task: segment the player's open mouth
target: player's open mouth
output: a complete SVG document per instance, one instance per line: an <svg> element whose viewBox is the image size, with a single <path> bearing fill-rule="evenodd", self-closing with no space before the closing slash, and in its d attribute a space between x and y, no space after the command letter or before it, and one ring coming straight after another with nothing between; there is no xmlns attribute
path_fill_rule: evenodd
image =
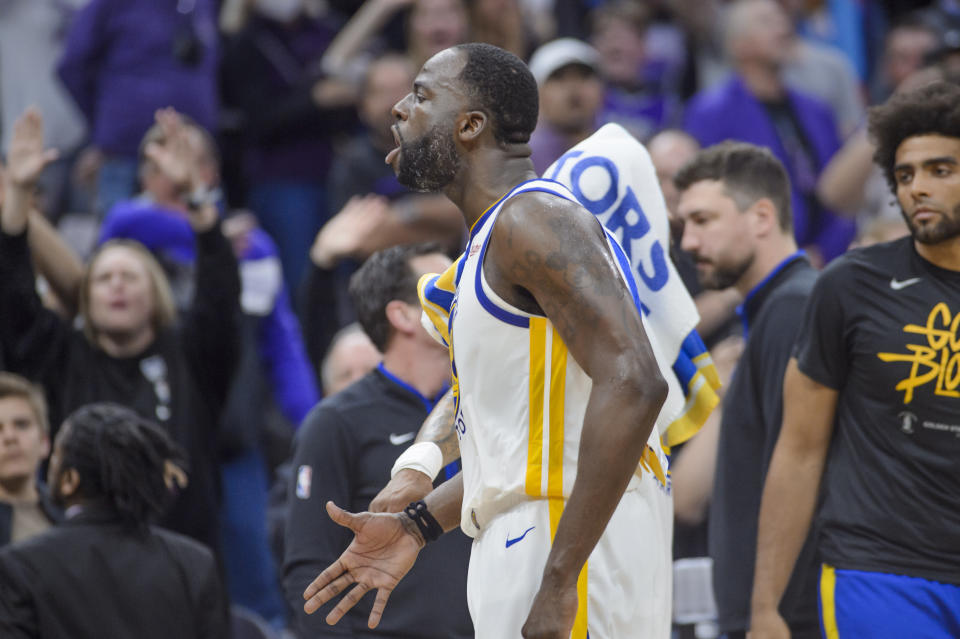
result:
<svg viewBox="0 0 960 639"><path fill-rule="evenodd" d="M401 138L395 124L391 129L396 145L385 157L385 163L391 165L399 154L401 149Z"/></svg>

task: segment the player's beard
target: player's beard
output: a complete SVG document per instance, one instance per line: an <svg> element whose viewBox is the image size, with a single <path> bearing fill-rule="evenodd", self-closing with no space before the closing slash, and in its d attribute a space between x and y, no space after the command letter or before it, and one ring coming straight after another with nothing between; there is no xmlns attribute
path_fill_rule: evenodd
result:
<svg viewBox="0 0 960 639"><path fill-rule="evenodd" d="M698 267L698 279L700 284L704 289L713 290L720 290L728 288L736 284L752 265L755 257L752 253L736 263L720 264L711 262L713 268L711 271L703 272Z"/></svg>
<svg viewBox="0 0 960 639"><path fill-rule="evenodd" d="M397 173L398 181L405 186L419 192L438 192L452 181L460 168L460 158L448 129L443 131L439 126L435 126L421 137L408 143L402 141Z"/></svg>
<svg viewBox="0 0 960 639"><path fill-rule="evenodd" d="M932 224L920 225L914 223L911 217L906 214L901 207L901 212L913 238L920 243L930 245L940 243L960 236L960 204L957 204L950 213L941 216L939 220Z"/></svg>

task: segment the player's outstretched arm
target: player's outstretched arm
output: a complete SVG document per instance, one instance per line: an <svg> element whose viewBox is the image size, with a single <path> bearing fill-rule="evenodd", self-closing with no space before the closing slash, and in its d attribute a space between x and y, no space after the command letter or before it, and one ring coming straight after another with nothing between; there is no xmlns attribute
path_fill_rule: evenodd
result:
<svg viewBox="0 0 960 639"><path fill-rule="evenodd" d="M790 633L777 609L810 526L814 511L825 461L833 430L837 391L818 383L799 370L796 359L791 359L785 372L783 422L765 482L760 511L757 553L751 608L750 639L789 639Z"/></svg>
<svg viewBox="0 0 960 639"><path fill-rule="evenodd" d="M334 625L370 590L377 589L377 595L367 623L371 629L378 625L392 590L413 565L421 549L426 542L413 520L403 513L349 513L329 501L326 506L329 515L337 523L352 530L355 536L349 547L307 587L303 594L305 613L311 614L339 594L346 593L326 618L327 623ZM425 500L430 512L446 532L457 526L463 493L462 477L458 475L428 495Z"/></svg>
<svg viewBox="0 0 960 639"><path fill-rule="evenodd" d="M418 463L416 468L411 467L399 469L387 484L371 502L369 508L371 512L399 512L411 502L422 499L432 491L435 477L417 469L422 465ZM459 445L454 423L455 417L455 404L451 390L444 395L425 420L416 438L414 446L421 443L435 444L438 448L441 460L441 468L460 458Z"/></svg>
<svg viewBox="0 0 960 639"><path fill-rule="evenodd" d="M605 528L638 465L667 390L635 304L620 275L601 228L595 217L577 204L536 193L518 195L500 212L488 250L485 274L496 291L534 311L537 305L553 324L572 355L594 382L587 405L580 445L577 478L561 518L537 595L523 629L523 637L569 637L577 609L576 585L579 574Z"/></svg>

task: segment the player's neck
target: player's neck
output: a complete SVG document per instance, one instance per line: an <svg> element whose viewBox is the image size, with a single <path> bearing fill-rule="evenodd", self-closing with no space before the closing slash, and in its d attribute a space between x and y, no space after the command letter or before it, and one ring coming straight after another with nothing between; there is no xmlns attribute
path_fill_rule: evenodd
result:
<svg viewBox="0 0 960 639"><path fill-rule="evenodd" d="M922 258L943 269L960 272L960 236L956 236L948 240L934 244L925 244L914 240L914 245L918 253Z"/></svg>
<svg viewBox="0 0 960 639"><path fill-rule="evenodd" d="M478 150L471 163L444 192L459 208L464 215L466 226L470 229L489 207L518 184L537 177L531 160L529 146L525 144L515 144L506 153L501 149L490 149Z"/></svg>

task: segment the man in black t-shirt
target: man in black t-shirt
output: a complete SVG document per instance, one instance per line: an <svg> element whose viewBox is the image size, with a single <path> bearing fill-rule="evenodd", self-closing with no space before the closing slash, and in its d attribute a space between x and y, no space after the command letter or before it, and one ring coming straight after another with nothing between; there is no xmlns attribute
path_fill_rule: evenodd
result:
<svg viewBox="0 0 960 639"><path fill-rule="evenodd" d="M685 223L681 247L693 256L701 285L709 289L736 288L745 300L738 310L746 343L724 399L722 420L714 454L717 460L709 514L708 544L714 563L713 577L719 627L728 639L742 639L747 629L756 542L756 530L763 480L782 420L782 380L800 325L800 316L796 311L807 299L817 274L793 238L790 184L785 169L769 150L751 144L726 142L700 152L678 172L674 180L680 193L677 213ZM793 576L789 593L781 606L795 637L819 637L816 609L816 574L812 547L808 547ZM677 490L681 486L678 463L674 476Z"/></svg>
<svg viewBox="0 0 960 639"><path fill-rule="evenodd" d="M821 621L826 637L960 637L960 87L938 83L896 97L870 113L870 131L877 144L876 162L883 168L913 236L852 252L832 264L817 281L805 312L804 327L784 382L784 421L764 490L752 604L752 637L759 639L789 637L786 626L775 610L815 511L819 528Z"/></svg>

